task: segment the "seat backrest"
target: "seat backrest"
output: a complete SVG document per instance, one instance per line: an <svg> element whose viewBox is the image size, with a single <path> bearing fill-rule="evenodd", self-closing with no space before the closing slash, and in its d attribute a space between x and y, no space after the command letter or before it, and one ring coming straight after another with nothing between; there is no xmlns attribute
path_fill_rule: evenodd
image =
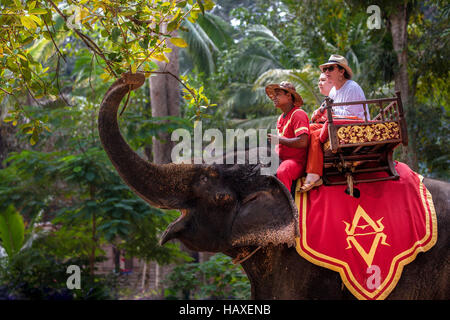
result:
<svg viewBox="0 0 450 320"><path fill-rule="evenodd" d="M400 92L396 92L396 97L337 103L334 103L330 98L326 98L327 120L322 130L320 137L321 142L325 142L328 134L332 152L335 153L344 148L358 148L359 151L366 146L371 146L381 144L390 144L394 147L399 144L407 145L408 141L406 124L400 94ZM332 115L332 106L363 105L365 119L361 119L338 117ZM371 110L374 105L380 111L372 120L368 120L369 116L366 110L366 104Z"/></svg>

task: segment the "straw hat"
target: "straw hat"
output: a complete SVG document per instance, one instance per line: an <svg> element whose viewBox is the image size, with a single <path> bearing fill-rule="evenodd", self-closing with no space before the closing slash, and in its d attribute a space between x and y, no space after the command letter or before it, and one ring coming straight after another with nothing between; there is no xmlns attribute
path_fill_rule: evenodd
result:
<svg viewBox="0 0 450 320"><path fill-rule="evenodd" d="M295 86L288 82L284 81L279 84L271 84L267 85L265 89L266 93L272 101L275 97L275 89L281 89L288 92L292 94L293 98L294 106L299 107L303 105L303 101L302 98L298 92L296 92Z"/></svg>
<svg viewBox="0 0 450 320"><path fill-rule="evenodd" d="M334 65L336 64L342 67L346 70L350 77L351 78L353 74L351 69L349 66L346 58L340 55L336 55L335 54L331 55L328 61L328 62L325 63L319 66L319 67L323 73L323 67L329 65Z"/></svg>

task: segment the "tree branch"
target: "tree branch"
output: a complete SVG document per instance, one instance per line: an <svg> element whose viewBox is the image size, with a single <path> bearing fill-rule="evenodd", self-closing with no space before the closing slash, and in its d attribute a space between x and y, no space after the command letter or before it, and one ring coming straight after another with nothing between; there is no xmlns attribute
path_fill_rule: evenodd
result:
<svg viewBox="0 0 450 320"><path fill-rule="evenodd" d="M59 48L56 43L54 39L46 22L44 21L46 20L43 20L48 31L52 42L53 42L53 44L57 51L59 55L60 56L62 57L65 63L67 63L67 62L59 49Z"/></svg>
<svg viewBox="0 0 450 320"><path fill-rule="evenodd" d="M110 62L104 55L101 49L97 46L95 42L87 36L75 28L71 30L74 31L88 47L101 57L105 62L110 72L117 78L118 78L118 76L114 71L111 66ZM49 0L47 0L59 15L63 18L66 23L68 19L66 15L57 7L53 1Z"/></svg>
<svg viewBox="0 0 450 320"><path fill-rule="evenodd" d="M144 71L144 73L164 74L168 74L175 78L178 82L180 82L191 94L195 100L197 103L198 101L196 97L194 92L183 83L185 82L182 81L175 75L171 72L169 71Z"/></svg>

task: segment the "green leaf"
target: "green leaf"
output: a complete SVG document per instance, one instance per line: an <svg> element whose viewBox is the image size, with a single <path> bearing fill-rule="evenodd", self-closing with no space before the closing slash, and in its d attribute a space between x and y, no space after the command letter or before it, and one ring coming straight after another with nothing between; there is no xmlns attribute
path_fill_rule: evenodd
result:
<svg viewBox="0 0 450 320"><path fill-rule="evenodd" d="M17 118L9 116L5 118L2 120L5 122L11 122L15 120Z"/></svg>
<svg viewBox="0 0 450 320"><path fill-rule="evenodd" d="M30 12L28 13L34 14L38 14L38 15L42 14L46 14L47 12L47 10L45 9L40 8L36 8L28 11Z"/></svg>
<svg viewBox="0 0 450 320"><path fill-rule="evenodd" d="M32 1L32 2L28 4L28 9L30 10L34 9L36 5L36 1Z"/></svg>
<svg viewBox="0 0 450 320"><path fill-rule="evenodd" d="M184 39L180 38L172 38L171 37L170 42L173 44L178 47L184 48L188 46L188 45Z"/></svg>
<svg viewBox="0 0 450 320"><path fill-rule="evenodd" d="M205 10L203 4L201 1L197 1L197 3L199 6L202 13L203 15Z"/></svg>
<svg viewBox="0 0 450 320"><path fill-rule="evenodd" d="M32 136L31 135L29 142L30 140L30 145L32 145L32 146L36 144L39 140L38 135L36 131L33 131Z"/></svg>
<svg viewBox="0 0 450 320"><path fill-rule="evenodd" d="M88 172L85 176L88 181L91 182L95 179L95 174L91 173L93 172Z"/></svg>
<svg viewBox="0 0 450 320"><path fill-rule="evenodd" d="M32 15L29 15L29 18L39 25L41 26L43 23L42 21L38 16L34 15L30 14Z"/></svg>
<svg viewBox="0 0 450 320"><path fill-rule="evenodd" d="M43 33L42 31L43 37L47 40L51 40L52 38L52 34L50 32L46 31L44 31Z"/></svg>
<svg viewBox="0 0 450 320"><path fill-rule="evenodd" d="M113 205L115 206L113 207L120 208L131 211L133 210L133 207L126 205L122 203L118 203Z"/></svg>
<svg viewBox="0 0 450 320"><path fill-rule="evenodd" d="M211 0L204 0L204 5L203 3L204 9L208 11L213 9L215 5L215 3Z"/></svg>
<svg viewBox="0 0 450 320"><path fill-rule="evenodd" d="M176 5L176 7L183 8L186 6L187 2L188 1L180 1L182 2L178 2Z"/></svg>
<svg viewBox="0 0 450 320"><path fill-rule="evenodd" d="M36 23L30 17L24 16L20 16L20 19L23 26L27 29L34 31L37 27Z"/></svg>
<svg viewBox="0 0 450 320"><path fill-rule="evenodd" d="M120 29L117 27L116 27L112 29L111 34L111 39L113 42L117 42L118 38L120 35Z"/></svg>
<svg viewBox="0 0 450 320"><path fill-rule="evenodd" d="M179 22L176 20L172 20L172 21L168 23L167 27L167 31L170 32L176 29L178 25Z"/></svg>
<svg viewBox="0 0 450 320"><path fill-rule="evenodd" d="M11 257L19 251L23 245L24 239L24 231L25 229L22 217L11 204L6 210L0 213L0 238L2 239L2 243L9 257Z"/></svg>
<svg viewBox="0 0 450 320"><path fill-rule="evenodd" d="M122 16L130 16L136 14L136 11L132 10L125 10L118 13L118 14Z"/></svg>

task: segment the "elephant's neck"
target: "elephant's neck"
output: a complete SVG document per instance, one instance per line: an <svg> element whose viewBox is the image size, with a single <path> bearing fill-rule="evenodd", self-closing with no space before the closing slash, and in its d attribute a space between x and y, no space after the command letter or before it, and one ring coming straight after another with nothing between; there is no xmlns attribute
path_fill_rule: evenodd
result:
<svg viewBox="0 0 450 320"><path fill-rule="evenodd" d="M250 281L252 289L252 299L262 300L271 299L280 299L284 300L297 299L339 299L352 298L352 296L342 285L339 274L324 268L315 265L302 258L297 252L294 247L289 247L285 245L263 247L259 250L251 257L242 263L242 265Z"/></svg>

